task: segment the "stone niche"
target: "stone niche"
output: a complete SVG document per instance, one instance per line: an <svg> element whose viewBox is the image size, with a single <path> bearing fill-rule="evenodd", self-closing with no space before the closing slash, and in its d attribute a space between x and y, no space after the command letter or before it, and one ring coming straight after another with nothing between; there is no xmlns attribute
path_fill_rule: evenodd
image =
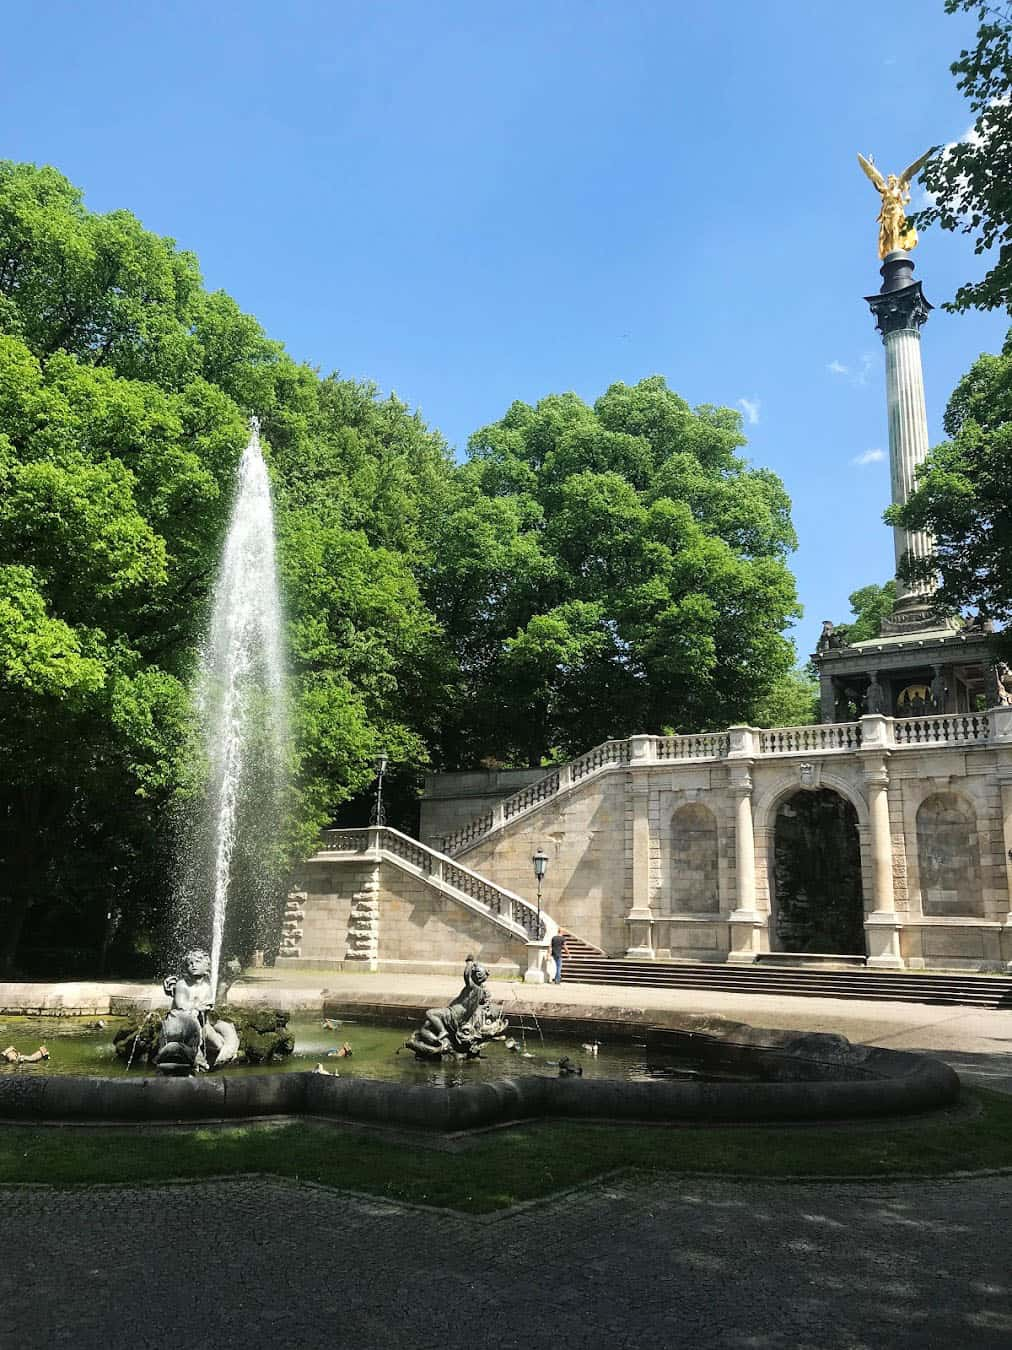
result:
<svg viewBox="0 0 1012 1350"><path fill-rule="evenodd" d="M719 912L718 824L714 813L702 802L691 802L676 809L671 817L668 887L669 913L706 914Z"/></svg>
<svg viewBox="0 0 1012 1350"><path fill-rule="evenodd" d="M983 916L983 901L980 856L975 812L969 802L952 792L938 792L925 799L917 810L916 827L922 913L926 916Z"/></svg>

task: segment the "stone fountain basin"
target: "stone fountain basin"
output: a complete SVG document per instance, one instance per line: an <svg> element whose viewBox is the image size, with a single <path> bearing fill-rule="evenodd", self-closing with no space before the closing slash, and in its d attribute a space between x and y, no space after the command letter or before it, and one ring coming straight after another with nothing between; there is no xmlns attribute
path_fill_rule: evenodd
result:
<svg viewBox="0 0 1012 1350"><path fill-rule="evenodd" d="M65 1121L160 1123L303 1116L452 1133L539 1118L576 1118L619 1121L747 1123L855 1119L917 1113L948 1106L959 1098L959 1077L949 1066L927 1055L854 1044L834 1034L759 1029L716 1017L680 1017L670 1026L580 1018L574 1025L588 1038L635 1033L652 1048L672 1050L705 1068L737 1069L748 1075L747 1081L652 1080L648 1082L534 1075L445 1088L306 1072L185 1078L12 1075L0 1078L0 1121Z"/></svg>

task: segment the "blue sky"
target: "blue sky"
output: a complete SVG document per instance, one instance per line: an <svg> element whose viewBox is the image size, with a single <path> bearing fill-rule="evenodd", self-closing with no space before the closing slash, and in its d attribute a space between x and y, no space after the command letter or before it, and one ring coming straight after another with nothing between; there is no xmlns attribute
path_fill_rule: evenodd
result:
<svg viewBox="0 0 1012 1350"><path fill-rule="evenodd" d="M806 614L795 633L802 656L812 648L822 617L845 618L849 591L892 574L891 537L879 518L888 498L885 424L882 349L862 297L879 288L874 194L854 155L872 152L882 168L898 171L931 144L961 137L971 119L947 66L974 35L969 18L945 16L940 1L727 0L718 3L568 0L334 3L52 1L10 7L0 57L0 119L5 157L54 164L83 189L93 210L125 207L199 255L207 284L225 288L298 358L393 389L461 450L473 429L500 416L511 401L572 389L591 401L612 382L661 373L688 401L734 404L745 410L751 459L780 473L792 497L800 547L793 561ZM933 314L923 334L930 434L937 441L947 394L978 353L999 348L1006 327L1000 316ZM981 267L966 237L930 232L914 256L928 298L938 304Z"/></svg>

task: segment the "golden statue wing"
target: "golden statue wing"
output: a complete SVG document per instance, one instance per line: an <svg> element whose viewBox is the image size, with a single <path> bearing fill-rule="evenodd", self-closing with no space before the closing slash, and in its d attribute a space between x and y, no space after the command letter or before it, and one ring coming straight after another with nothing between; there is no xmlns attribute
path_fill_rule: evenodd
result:
<svg viewBox="0 0 1012 1350"><path fill-rule="evenodd" d="M857 157L864 172L880 192L886 187L885 181L878 169L867 159L862 154L858 153Z"/></svg>
<svg viewBox="0 0 1012 1350"><path fill-rule="evenodd" d="M938 147L933 146L916 160L907 168L903 172L899 177L901 185L905 187L909 184L935 152Z"/></svg>

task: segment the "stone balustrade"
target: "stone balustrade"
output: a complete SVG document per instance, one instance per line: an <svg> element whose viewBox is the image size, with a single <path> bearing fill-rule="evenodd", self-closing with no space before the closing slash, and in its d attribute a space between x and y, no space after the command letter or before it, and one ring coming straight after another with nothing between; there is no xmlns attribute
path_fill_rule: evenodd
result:
<svg viewBox="0 0 1012 1350"><path fill-rule="evenodd" d="M508 797L441 840L445 854L455 856L512 822L595 776L619 769L634 769L685 762L702 763L746 759L759 761L790 756L831 757L854 755L863 750L900 751L930 747L985 745L1012 741L1012 707L990 711L898 719L871 713L857 721L764 729L738 725L726 731L664 736L640 735L605 742L568 763L551 769L545 776Z"/></svg>
<svg viewBox="0 0 1012 1350"><path fill-rule="evenodd" d="M528 942L544 942L558 928L549 916L518 894L487 879L450 857L391 827L372 826L365 829L331 829L323 832L321 849L318 858L331 854L359 857L384 855L403 864L456 898L464 898L496 920L514 936Z"/></svg>

